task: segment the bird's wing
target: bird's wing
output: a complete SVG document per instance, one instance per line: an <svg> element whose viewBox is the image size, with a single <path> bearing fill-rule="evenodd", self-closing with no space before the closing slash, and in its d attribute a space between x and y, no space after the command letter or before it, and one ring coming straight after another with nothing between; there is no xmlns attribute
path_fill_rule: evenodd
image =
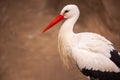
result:
<svg viewBox="0 0 120 80"><path fill-rule="evenodd" d="M120 69L120 56L117 50L113 50L109 53L111 54L110 60L112 60Z"/></svg>
<svg viewBox="0 0 120 80"><path fill-rule="evenodd" d="M97 54L89 51L89 50L80 49L78 50L76 49L74 50L75 54L74 52L73 56L80 71L85 75L91 77L89 78L94 78L98 80L119 80L120 78L120 70L110 59L105 56L101 54Z"/></svg>
<svg viewBox="0 0 120 80"><path fill-rule="evenodd" d="M117 50L115 50L112 43L102 36L98 34L92 33L82 33L78 35L77 38L78 38L77 45L78 43L77 49L78 47L80 52L80 49L88 51L95 54L99 54L104 56L105 57L109 59L109 61L110 61L117 65L117 67L119 67L120 69L120 56Z"/></svg>
<svg viewBox="0 0 120 80"><path fill-rule="evenodd" d="M88 50L81 49L77 50L79 49L73 49L73 53L75 53L71 56L73 56L78 66L81 70L84 69L86 69L91 70L91 69L95 71L110 72L120 72L120 69L116 66L118 65L114 64L114 62L110 60L110 59L105 56L101 54L97 54Z"/></svg>
<svg viewBox="0 0 120 80"><path fill-rule="evenodd" d="M85 75L91 77L89 78L94 78L98 80L119 80L120 78L120 70L110 59L105 56L101 54L97 54L89 51L87 50L79 49L79 52L77 49L73 52L75 52L75 54L73 54L73 56L75 59L77 65L80 71Z"/></svg>
<svg viewBox="0 0 120 80"><path fill-rule="evenodd" d="M108 52L109 52L114 49L112 45L112 43L102 36L98 34L92 33L81 33L77 36L75 37L79 38L77 40L79 41L76 41L78 45L77 48L78 46L81 50L81 47L83 49L87 49L91 51L96 53L100 53L101 55L101 53L106 56L108 57L112 57L111 56Z"/></svg>

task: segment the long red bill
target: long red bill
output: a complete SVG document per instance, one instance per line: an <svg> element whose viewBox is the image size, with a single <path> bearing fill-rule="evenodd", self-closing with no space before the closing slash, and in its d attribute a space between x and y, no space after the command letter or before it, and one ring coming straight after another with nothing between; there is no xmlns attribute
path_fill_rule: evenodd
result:
<svg viewBox="0 0 120 80"><path fill-rule="evenodd" d="M54 27L52 26L58 23L58 22L64 19L64 16L63 15L59 15L52 21L51 21L49 25L45 27L42 31L42 33L46 31L52 27Z"/></svg>

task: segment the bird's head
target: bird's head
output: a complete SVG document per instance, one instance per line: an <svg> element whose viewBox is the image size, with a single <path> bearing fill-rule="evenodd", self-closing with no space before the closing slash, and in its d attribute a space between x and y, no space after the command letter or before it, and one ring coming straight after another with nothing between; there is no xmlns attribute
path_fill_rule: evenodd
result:
<svg viewBox="0 0 120 80"><path fill-rule="evenodd" d="M65 16L63 17L67 19L75 16L79 16L79 10L77 6L75 5L68 5L64 7L60 13L60 15L61 15Z"/></svg>
<svg viewBox="0 0 120 80"><path fill-rule="evenodd" d="M52 21L51 22L48 26L43 29L42 32L44 32L51 28L52 27L60 21L64 19L68 19L74 17L78 17L80 12L79 11L78 7L75 5L68 5L64 7L60 13L60 15L59 15Z"/></svg>

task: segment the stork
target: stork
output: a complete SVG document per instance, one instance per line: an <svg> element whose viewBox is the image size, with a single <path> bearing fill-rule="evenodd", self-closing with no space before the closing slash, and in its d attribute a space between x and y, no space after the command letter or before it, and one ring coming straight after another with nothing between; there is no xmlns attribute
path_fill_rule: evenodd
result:
<svg viewBox="0 0 120 80"><path fill-rule="evenodd" d="M46 31L54 25L60 21L64 19L66 19L65 20L60 29L58 37L58 42L59 52L64 64L68 67L69 67L72 65L76 65L79 70L86 76L89 77L89 80L120 80L120 55L118 51L114 48L112 43L104 37L96 33L86 32L78 33L74 33L73 30L74 25L78 19L80 12L77 6L73 4L72 4L65 6L57 17L46 27L41 31L44 32Z"/></svg>

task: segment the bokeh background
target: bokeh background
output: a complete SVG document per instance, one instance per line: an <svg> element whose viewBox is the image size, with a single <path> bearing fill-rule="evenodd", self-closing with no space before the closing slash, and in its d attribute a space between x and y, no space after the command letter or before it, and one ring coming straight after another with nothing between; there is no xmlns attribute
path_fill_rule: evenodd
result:
<svg viewBox="0 0 120 80"><path fill-rule="evenodd" d="M57 48L57 38L58 32L60 27L63 22L62 22L58 24L52 29L43 34L41 33L41 29L45 27L56 15L58 15L61 10L65 5L70 4L75 4L79 6L81 13L80 17L74 29L75 32L82 32L86 31L99 33L100 34L104 36L113 42L116 49L120 51L120 1L118 0L65 0L0 0L0 80L87 80L79 71L75 69L67 70L63 65L60 59Z"/></svg>

